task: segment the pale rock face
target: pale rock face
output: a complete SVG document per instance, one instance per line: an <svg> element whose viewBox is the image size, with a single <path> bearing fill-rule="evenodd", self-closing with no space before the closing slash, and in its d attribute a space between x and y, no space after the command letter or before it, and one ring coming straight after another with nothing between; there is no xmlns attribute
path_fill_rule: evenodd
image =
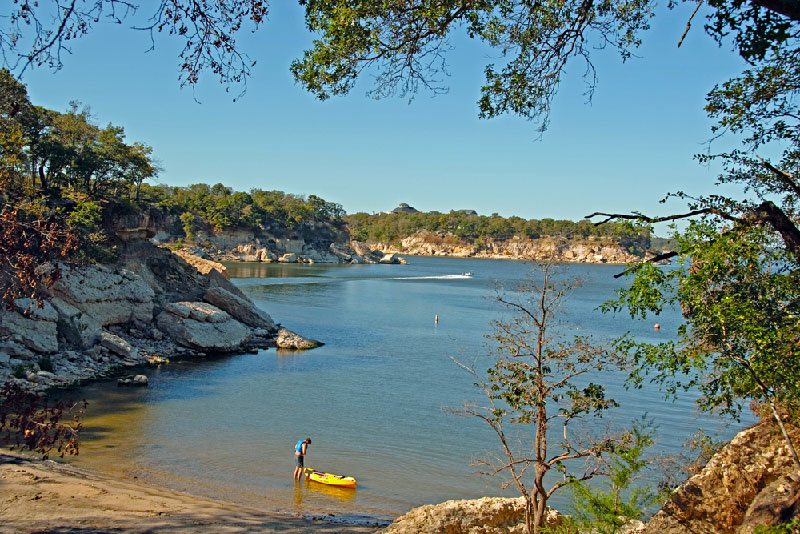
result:
<svg viewBox="0 0 800 534"><path fill-rule="evenodd" d="M113 352L124 357L135 358L138 354L138 350L130 345L127 341L118 336L105 331L102 331L100 339L101 345Z"/></svg>
<svg viewBox="0 0 800 534"><path fill-rule="evenodd" d="M200 302L178 302L168 304L163 311L157 318L157 325L160 330L168 335L178 344L202 351L216 351L225 352L238 350L251 338L252 334L250 329L223 311L209 304Z"/></svg>
<svg viewBox="0 0 800 534"><path fill-rule="evenodd" d="M211 304L225 311L239 321L251 327L265 329L273 332L277 329L275 324L271 317L265 312L256 307L251 301L240 297L220 287L215 287L208 290L204 295L204 299Z"/></svg>
<svg viewBox="0 0 800 534"><path fill-rule="evenodd" d="M51 293L55 296L93 318L101 325L120 324L135 320L147 322L152 320L154 291L141 277L130 271L123 269L115 271L103 266L91 266L73 269L65 264L62 268L62 277L52 286Z"/></svg>
<svg viewBox="0 0 800 534"><path fill-rule="evenodd" d="M58 322L57 322L59 334L70 342L83 348L88 348L93 346L99 340L102 329L100 323L91 316L87 314L58 297L53 297L50 302L58 313Z"/></svg>
<svg viewBox="0 0 800 534"><path fill-rule="evenodd" d="M286 253L279 257L278 261L282 263L297 263L298 259L297 260L297 255L294 253Z"/></svg>
<svg viewBox="0 0 800 534"><path fill-rule="evenodd" d="M55 353L58 349L57 326L58 314L52 305L47 301L43 301L43 307L39 308L36 299L15 299L15 311L9 311L4 308L0 309L0 335L17 335L21 343L30 350L40 353ZM23 313L27 313L29 317L24 316Z"/></svg>
<svg viewBox="0 0 800 534"><path fill-rule="evenodd" d="M173 251L174 254L182 258L189 264L197 269L200 274L206 275L213 270L223 275L226 279L229 278L226 267L223 264L207 259L201 257L188 251L182 250Z"/></svg>
<svg viewBox="0 0 800 534"><path fill-rule="evenodd" d="M231 319L229 314L210 304L199 302L178 302L174 303L170 303L165 306L165 310L173 314L182 318L189 318L198 322L217 323L223 323Z"/></svg>
<svg viewBox="0 0 800 534"><path fill-rule="evenodd" d="M462 242L453 236L422 231L403 239L400 243L370 243L370 247L387 253L417 255L510 259L545 260L554 257L558 261L593 263L608 263L623 264L641 261L641 258L630 253L623 247L618 245L604 245L595 242L590 238L583 242L563 242L550 238L531 239L520 237L502 240L488 240L480 245ZM351 247L358 255L367 258L366 245L352 241Z"/></svg>
<svg viewBox="0 0 800 534"><path fill-rule="evenodd" d="M485 497L477 500L453 500L438 504L421 506L396 519L390 526L379 532L383 534L522 534L525 530L524 520L525 502L523 497L515 498L501 498ZM546 521L549 525L558 522L558 512L548 509Z"/></svg>

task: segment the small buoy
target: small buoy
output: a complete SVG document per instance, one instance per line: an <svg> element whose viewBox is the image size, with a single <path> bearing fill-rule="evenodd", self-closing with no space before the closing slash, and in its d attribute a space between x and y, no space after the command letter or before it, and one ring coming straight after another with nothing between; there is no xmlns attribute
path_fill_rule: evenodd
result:
<svg viewBox="0 0 800 534"><path fill-rule="evenodd" d="M660 324L656 323L653 328L656 330L659 330L660 328Z"/></svg>
<svg viewBox="0 0 800 534"><path fill-rule="evenodd" d="M435 323L438 324L439 320L438 314L436 315L435 316Z"/></svg>

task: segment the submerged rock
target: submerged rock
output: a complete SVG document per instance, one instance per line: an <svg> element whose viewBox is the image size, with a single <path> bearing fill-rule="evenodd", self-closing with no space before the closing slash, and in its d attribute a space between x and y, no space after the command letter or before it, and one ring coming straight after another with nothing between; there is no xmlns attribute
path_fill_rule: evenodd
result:
<svg viewBox="0 0 800 534"><path fill-rule="evenodd" d="M146 375L138 374L140 375L129 376L120 378L116 381L118 386L133 386L144 387L148 386L148 379Z"/></svg>

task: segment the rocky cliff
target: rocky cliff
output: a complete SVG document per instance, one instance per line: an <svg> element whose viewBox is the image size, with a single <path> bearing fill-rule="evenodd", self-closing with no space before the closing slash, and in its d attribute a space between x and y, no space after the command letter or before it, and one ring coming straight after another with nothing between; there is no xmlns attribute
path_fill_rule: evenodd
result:
<svg viewBox="0 0 800 534"><path fill-rule="evenodd" d="M121 242L119 261L112 265L59 265L61 276L55 284L46 290L41 306L34 299L17 299L12 310L0 309L0 382L17 381L25 387L41 391L50 387L67 385L139 365L177 357L202 357L209 354L246 351L273 346L292 348L309 348L317 345L280 329L267 313L260 309L229 281L223 265L179 251L175 253L140 238ZM54 265L41 265L40 269L54 269Z"/></svg>
<svg viewBox="0 0 800 534"><path fill-rule="evenodd" d="M370 248L378 249L388 254L443 256L501 259L540 260L554 258L558 261L567 262L624 264L641 261L644 253L633 253L616 241L604 241L594 238L565 240L547 237L532 239L517 237L504 240L491 239L475 243L464 241L450 234L419 232L403 239L398 243L367 243Z"/></svg>
<svg viewBox="0 0 800 534"><path fill-rule="evenodd" d="M174 247L179 242L188 244L187 250L202 257L219 261L229 261L297 263L401 263L402 259L375 250L360 248L356 250L351 247L350 236L345 226L322 222L302 224L291 230L270 227L219 229L207 225L190 240L186 240L179 218L152 207L135 214L123 215L116 214L106 222L113 233L125 240L151 239L155 243Z"/></svg>

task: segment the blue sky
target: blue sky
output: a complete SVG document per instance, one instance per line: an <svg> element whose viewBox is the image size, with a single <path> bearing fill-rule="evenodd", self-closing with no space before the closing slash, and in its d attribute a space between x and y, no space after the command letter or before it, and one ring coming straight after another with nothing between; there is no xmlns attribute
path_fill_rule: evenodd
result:
<svg viewBox="0 0 800 534"><path fill-rule="evenodd" d="M476 102L490 50L464 38L454 38L455 49L448 57L451 76L445 80L451 91L444 95L418 94L410 104L403 98L371 99L364 95L371 86L367 77L348 96L320 102L294 83L287 67L311 43L297 3L273 0L269 20L257 34L240 37L250 56L258 61L244 96L236 101L208 74L196 89L179 89L177 43L161 35L152 53L148 34L105 25L75 43L62 71L28 70L23 78L33 103L62 111L72 99L89 105L98 123L124 126L129 140L149 143L163 169L157 181L171 185L221 182L238 190L257 188L316 195L341 204L348 213L390 210L402 201L422 210L476 209L478 213L576 219L595 211L664 213L671 208L657 203L669 191L710 192L717 172L694 162L691 155L704 151L711 124L702 109L707 90L740 71L743 64L728 46L720 49L703 31L699 17L680 50L676 46L690 13L689 5L671 12L661 8L637 56L624 64L611 50L599 50L593 58L600 78L591 103L586 102L582 63L572 63L554 103L549 128L540 139L535 124L516 117L479 120Z"/></svg>

